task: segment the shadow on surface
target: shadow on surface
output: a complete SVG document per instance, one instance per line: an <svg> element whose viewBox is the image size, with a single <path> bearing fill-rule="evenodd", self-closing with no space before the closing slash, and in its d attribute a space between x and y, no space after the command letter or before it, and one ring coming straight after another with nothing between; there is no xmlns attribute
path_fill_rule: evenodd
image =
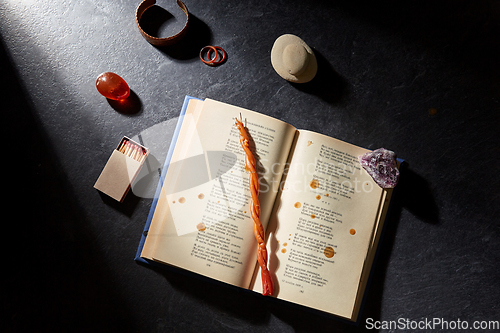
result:
<svg viewBox="0 0 500 333"><path fill-rule="evenodd" d="M358 17L364 22L423 45L427 48L441 50L445 53L447 60L453 62L473 68L482 75L498 83L499 79L500 67L498 60L500 56L500 41L497 37L500 33L500 8L497 1L491 0L468 1L462 0L428 1L424 2L415 0L402 2L394 0L386 0L377 2L362 0L337 1L335 5L344 10L354 17Z"/></svg>
<svg viewBox="0 0 500 333"><path fill-rule="evenodd" d="M17 236L7 239L7 247L13 252L5 258L4 273L2 277L2 307L5 320L1 327L8 332L31 332L84 331L88 332L113 331L134 331L134 323L130 321L131 315L117 293L99 248L95 247L94 236L82 210L73 199L73 194L45 134L40 128L35 112L21 86L2 43L0 43L0 81L3 106L2 112L6 120L1 123L5 127L3 133L11 139L9 145L13 151L25 151L30 153L18 155L14 165L16 177L10 177L5 184L9 190L6 203L16 217L4 225L4 234Z"/></svg>
<svg viewBox="0 0 500 333"><path fill-rule="evenodd" d="M199 58L200 50L205 46L211 44L212 34L210 28L202 21L194 15L190 13L190 23L186 35L178 42L172 45L163 47L156 47L162 52L172 58L179 60L189 60Z"/></svg>
<svg viewBox="0 0 500 333"><path fill-rule="evenodd" d="M207 307L214 307L226 314L224 318L226 322L231 318L235 328L245 325L259 326L269 324L274 315L299 331L316 332L355 332L360 329L357 325L301 306L261 295L250 291L235 287L188 272L170 267L163 267L159 268L147 267L154 270L165 278L178 293L191 295L198 301L191 304L192 308L187 307L190 302L183 301L183 312L200 312L199 303L203 304ZM191 331L204 331L204 321L186 323L180 318L169 318L169 326L163 329L180 331L184 329Z"/></svg>
<svg viewBox="0 0 500 333"><path fill-rule="evenodd" d="M162 36L162 31L164 26L168 25L170 21L174 21L175 17L168 11L161 7L157 5L153 5L144 11L140 21L140 25L144 32L149 35L155 37L169 37L167 36Z"/></svg>
<svg viewBox="0 0 500 333"><path fill-rule="evenodd" d="M290 84L298 90L303 92L317 96L330 104L339 104L347 98L348 90L348 82L339 74L335 70L325 57L316 50L313 50L317 60L318 66L318 70L316 75L310 82L304 83L294 83L290 82Z"/></svg>
<svg viewBox="0 0 500 333"><path fill-rule="evenodd" d="M142 103L140 99L136 93L131 89L129 97L123 100L115 100L107 99L110 106L116 111L122 114L131 116L135 116L140 114L142 110Z"/></svg>
<svg viewBox="0 0 500 333"><path fill-rule="evenodd" d="M138 263L139 265L148 267L164 277L172 286L174 290L182 294L190 295L196 299L196 302L190 302L184 301L182 304L184 313L200 313L200 303L209 308L214 307L231 317L225 317L225 321L231 318L235 321L242 321L253 325L263 324L269 321L270 315L267 305L267 299L247 290L232 286L189 272L173 267L163 266L159 267L153 266L153 267ZM181 331L184 329L187 331L206 331L205 321L186 322L181 318L168 317L169 327L165 327L166 331Z"/></svg>
<svg viewBox="0 0 500 333"><path fill-rule="evenodd" d="M125 197L122 202L120 202L101 192L96 190L99 194L103 203L109 206L127 216L131 217L136 207L140 200L140 197L136 196L130 189Z"/></svg>
<svg viewBox="0 0 500 333"><path fill-rule="evenodd" d="M371 272L363 305L360 315L360 325L365 325L367 319L371 318L375 320L380 320L380 304L383 297L387 271L393 248L402 211L406 209L413 213L416 217L425 222L434 224L438 223L439 212L432 193L428 185L427 181L410 169L407 163L403 162L400 168L401 173L399 182L393 193L390 209L386 219L374 262L373 268Z"/></svg>
<svg viewBox="0 0 500 333"><path fill-rule="evenodd" d="M411 213L420 220L429 223L435 224L439 223L439 210L434 198L432 191L428 182L424 178L417 174L406 165L402 165L400 179L398 185L397 197L395 198L397 205L408 210Z"/></svg>

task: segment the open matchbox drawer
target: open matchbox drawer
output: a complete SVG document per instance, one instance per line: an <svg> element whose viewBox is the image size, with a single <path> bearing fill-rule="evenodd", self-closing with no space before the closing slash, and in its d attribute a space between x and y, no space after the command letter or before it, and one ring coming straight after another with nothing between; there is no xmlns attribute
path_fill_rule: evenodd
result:
<svg viewBox="0 0 500 333"><path fill-rule="evenodd" d="M121 203L130 189L132 183L139 172L144 162L149 154L149 149L132 140L124 136L118 145L111 155L94 186L98 190L106 194Z"/></svg>

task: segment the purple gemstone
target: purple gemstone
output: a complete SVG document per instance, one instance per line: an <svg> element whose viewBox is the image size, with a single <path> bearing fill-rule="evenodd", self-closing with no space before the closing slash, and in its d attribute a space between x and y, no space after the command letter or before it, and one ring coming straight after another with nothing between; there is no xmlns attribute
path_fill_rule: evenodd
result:
<svg viewBox="0 0 500 333"><path fill-rule="evenodd" d="M361 165L381 188L393 188L397 185L399 178L399 171L396 164L395 153L380 147L379 149L360 155L358 158Z"/></svg>

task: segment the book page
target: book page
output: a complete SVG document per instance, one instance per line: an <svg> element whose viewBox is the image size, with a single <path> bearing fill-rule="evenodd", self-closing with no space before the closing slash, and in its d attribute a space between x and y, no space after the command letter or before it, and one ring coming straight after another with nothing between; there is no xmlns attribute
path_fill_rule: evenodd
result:
<svg viewBox="0 0 500 333"><path fill-rule="evenodd" d="M245 154L239 142L239 132L235 124L235 118L243 118L254 141L251 145L256 153L259 162L261 217L262 222L265 227L270 216L285 163L296 131L294 127L276 119L237 107L211 100L205 100L196 124L196 130L190 140L189 146L185 147L183 160L174 168L168 169L168 173L175 172L175 178L164 184L165 200L157 207L158 215L161 221L152 255L153 260L179 267L225 282L248 289L255 268L257 244L253 232L254 223L250 213L250 192L248 184L249 174L245 169Z"/></svg>
<svg viewBox="0 0 500 333"><path fill-rule="evenodd" d="M195 135L196 123L203 105L203 101L191 99L184 115L180 117L183 125L180 130L175 147L169 165L170 172L165 175L164 184L168 184L162 188L158 200L157 207L165 207L166 193L171 191L170 186L172 186L180 171L179 167L185 157L186 157L191 140ZM152 254L160 228L161 223L164 219L165 209L157 209L151 222L141 255L141 258L152 259Z"/></svg>
<svg viewBox="0 0 500 333"><path fill-rule="evenodd" d="M359 164L357 157L368 150L319 134L306 131L299 131L282 191L276 203L276 208L268 229L268 242L270 270L275 280L276 297L351 319L354 313L365 261L372 247L379 218L381 202L385 199L385 191L379 187ZM254 290L261 291L261 281L257 276Z"/></svg>

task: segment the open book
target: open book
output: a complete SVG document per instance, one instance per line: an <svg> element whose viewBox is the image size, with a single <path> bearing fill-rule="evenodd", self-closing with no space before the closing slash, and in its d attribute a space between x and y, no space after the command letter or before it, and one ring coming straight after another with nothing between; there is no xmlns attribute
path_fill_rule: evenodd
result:
<svg viewBox="0 0 500 333"><path fill-rule="evenodd" d="M359 164L358 157L368 150L314 132L299 130L287 123L262 114L212 100L202 100L186 97L176 132L138 251L137 260L171 265L239 287L262 293L260 270L256 257L257 243L253 233L254 224L250 212L249 174L245 169L245 154L239 142L239 132L235 124L235 118L242 118L253 140L253 148L259 162L261 221L265 228L270 271L274 282L274 297L356 321L357 316L392 192L379 187Z"/></svg>

